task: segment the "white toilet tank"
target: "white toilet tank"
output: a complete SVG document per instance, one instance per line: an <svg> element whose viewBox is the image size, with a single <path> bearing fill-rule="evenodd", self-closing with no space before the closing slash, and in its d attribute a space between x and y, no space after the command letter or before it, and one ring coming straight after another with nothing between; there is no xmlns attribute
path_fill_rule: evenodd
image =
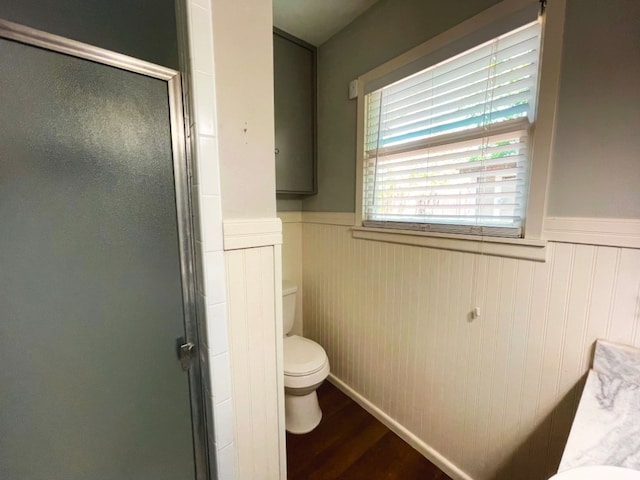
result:
<svg viewBox="0 0 640 480"><path fill-rule="evenodd" d="M283 295L283 320L284 334L286 335L292 331L295 318L296 300L297 286L293 283L287 281L283 281L282 293Z"/></svg>

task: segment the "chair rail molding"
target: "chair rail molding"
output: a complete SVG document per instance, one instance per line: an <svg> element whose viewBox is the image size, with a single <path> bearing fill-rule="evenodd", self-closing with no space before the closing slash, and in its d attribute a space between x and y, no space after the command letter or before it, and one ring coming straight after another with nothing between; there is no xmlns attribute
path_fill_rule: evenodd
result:
<svg viewBox="0 0 640 480"><path fill-rule="evenodd" d="M546 217L544 224L544 236L546 240L558 242L609 246L633 248L640 248L640 219L589 218L583 217Z"/></svg>
<svg viewBox="0 0 640 480"><path fill-rule="evenodd" d="M280 218L258 218L256 219L232 219L223 221L224 251L277 245L282 245L282 222Z"/></svg>

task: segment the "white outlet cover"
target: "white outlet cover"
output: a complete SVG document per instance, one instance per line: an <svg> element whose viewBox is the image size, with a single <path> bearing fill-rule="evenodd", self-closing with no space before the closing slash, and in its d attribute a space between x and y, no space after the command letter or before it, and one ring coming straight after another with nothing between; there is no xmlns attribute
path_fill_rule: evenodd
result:
<svg viewBox="0 0 640 480"><path fill-rule="evenodd" d="M358 80L356 79L357 80L352 80L349 84L349 99L356 99L358 95Z"/></svg>

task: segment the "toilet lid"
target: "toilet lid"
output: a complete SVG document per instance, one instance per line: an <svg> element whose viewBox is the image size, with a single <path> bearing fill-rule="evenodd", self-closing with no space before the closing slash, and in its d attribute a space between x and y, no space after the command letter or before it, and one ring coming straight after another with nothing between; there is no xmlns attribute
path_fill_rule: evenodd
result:
<svg viewBox="0 0 640 480"><path fill-rule="evenodd" d="M314 373L322 369L327 360L326 353L322 347L313 341L296 335L284 338L284 371L286 375L295 376L302 376Z"/></svg>

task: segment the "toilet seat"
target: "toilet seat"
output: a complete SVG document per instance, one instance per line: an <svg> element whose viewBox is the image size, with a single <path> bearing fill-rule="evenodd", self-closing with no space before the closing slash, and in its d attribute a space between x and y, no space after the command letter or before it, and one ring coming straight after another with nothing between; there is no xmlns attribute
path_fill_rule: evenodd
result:
<svg viewBox="0 0 640 480"><path fill-rule="evenodd" d="M291 389L301 392L309 388L316 387L324 381L328 375L330 370L328 358L323 348L319 345L311 340L299 336L293 335L284 339L284 384L291 394Z"/></svg>
<svg viewBox="0 0 640 480"><path fill-rule="evenodd" d="M306 338L295 335L284 338L284 372L286 376L298 377L311 375L322 370L328 362L327 354L322 347L315 342Z"/></svg>

